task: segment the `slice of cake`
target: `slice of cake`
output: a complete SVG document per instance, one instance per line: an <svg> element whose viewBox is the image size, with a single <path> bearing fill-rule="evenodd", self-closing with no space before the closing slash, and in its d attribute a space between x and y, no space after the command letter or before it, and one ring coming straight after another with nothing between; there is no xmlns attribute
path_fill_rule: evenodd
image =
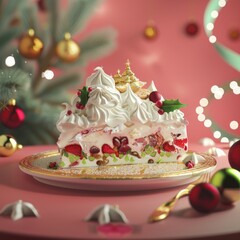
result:
<svg viewBox="0 0 240 240"><path fill-rule="evenodd" d="M178 109L184 105L177 100L165 100L157 90L153 82L149 87L144 89L145 82L141 82L131 70L129 62L127 62L125 71L121 74L119 70L114 77L107 75L100 66L96 68L94 73L86 79L86 86L79 90L72 100L70 104L65 103L65 110L61 112L57 125L60 135L57 143L61 154L61 158L60 167L64 168L75 167L89 167L111 165L136 164L149 164L165 162L173 162L180 161L182 155L185 154L188 148L188 143L186 127L187 122L184 118L184 114Z"/></svg>

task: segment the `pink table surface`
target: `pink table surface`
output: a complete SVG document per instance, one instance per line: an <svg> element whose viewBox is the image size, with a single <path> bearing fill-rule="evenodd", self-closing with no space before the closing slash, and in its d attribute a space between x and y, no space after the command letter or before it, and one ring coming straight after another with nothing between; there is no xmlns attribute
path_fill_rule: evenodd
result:
<svg viewBox="0 0 240 240"><path fill-rule="evenodd" d="M240 239L240 202L235 203L233 207L229 209L221 210L216 211L210 214L201 214L192 209L187 198L181 199L170 217L164 221L152 224L147 223L147 219L150 213L160 204L168 200L184 186L151 191L131 192L92 192L60 188L47 185L39 182L19 170L18 164L21 159L29 155L44 151L57 149L57 146L27 146L10 157L4 158L0 158L0 210L7 204L20 200L30 202L39 210L40 218L28 217L17 221L13 221L8 217L0 216L0 239L69 239L114 239L111 237L106 237L96 232L97 223L91 222L85 222L84 220L91 210L102 204L109 204L118 205L122 211L126 214L130 224L135 227L133 233L127 236L119 236L115 238L136 239ZM229 166L227 156L216 158L218 162L217 166L214 172L218 170ZM196 144L190 146L191 149L200 152L205 152L207 148Z"/></svg>

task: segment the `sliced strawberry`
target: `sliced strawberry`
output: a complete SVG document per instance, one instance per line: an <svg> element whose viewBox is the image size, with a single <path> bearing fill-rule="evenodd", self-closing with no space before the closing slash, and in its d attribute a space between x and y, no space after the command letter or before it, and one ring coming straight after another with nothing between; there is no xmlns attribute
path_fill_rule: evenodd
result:
<svg viewBox="0 0 240 240"><path fill-rule="evenodd" d="M185 144L185 139L175 139L174 142L175 145L181 148L184 148Z"/></svg>
<svg viewBox="0 0 240 240"><path fill-rule="evenodd" d="M102 147L102 153L114 154L117 152L107 144L103 144Z"/></svg>
<svg viewBox="0 0 240 240"><path fill-rule="evenodd" d="M164 151L169 152L174 152L175 150L175 149L174 145L172 145L168 142L164 142L163 147Z"/></svg>
<svg viewBox="0 0 240 240"><path fill-rule="evenodd" d="M65 147L65 151L69 153L73 154L80 157L81 160L83 157L82 151L82 147L80 145L76 144L70 144L72 145L68 145Z"/></svg>

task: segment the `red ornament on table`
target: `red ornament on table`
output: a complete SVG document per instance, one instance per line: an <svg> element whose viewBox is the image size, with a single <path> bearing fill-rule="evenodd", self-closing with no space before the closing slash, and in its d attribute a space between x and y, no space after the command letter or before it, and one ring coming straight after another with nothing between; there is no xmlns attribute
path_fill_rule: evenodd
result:
<svg viewBox="0 0 240 240"><path fill-rule="evenodd" d="M228 157L229 163L231 167L237 169L239 172L240 170L240 140L236 142L230 147L228 154Z"/></svg>
<svg viewBox="0 0 240 240"><path fill-rule="evenodd" d="M1 110L0 115L0 120L2 124L9 128L16 128L23 124L25 118L25 114L23 110L15 104L15 99L14 101L10 100L10 102L5 108Z"/></svg>
<svg viewBox="0 0 240 240"><path fill-rule="evenodd" d="M196 210L200 212L207 213L212 211L216 208L220 201L220 194L217 188L211 184L209 183L201 183L197 185L191 190L191 191L189 195L189 201L192 207Z"/></svg>
<svg viewBox="0 0 240 240"><path fill-rule="evenodd" d="M197 35L197 34L199 31L199 27L197 23L195 22L190 22L186 24L185 29L185 33L189 36L193 36Z"/></svg>

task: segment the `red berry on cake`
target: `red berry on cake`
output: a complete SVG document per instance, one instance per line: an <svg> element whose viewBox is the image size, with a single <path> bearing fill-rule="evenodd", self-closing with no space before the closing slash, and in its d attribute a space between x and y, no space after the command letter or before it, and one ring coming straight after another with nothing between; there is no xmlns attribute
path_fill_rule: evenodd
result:
<svg viewBox="0 0 240 240"><path fill-rule="evenodd" d="M102 151L103 153L114 154L116 153L114 149L112 148L107 144L103 144L102 147Z"/></svg>
<svg viewBox="0 0 240 240"><path fill-rule="evenodd" d="M77 161L72 162L69 166L72 167L78 165L79 162Z"/></svg>
<svg viewBox="0 0 240 240"><path fill-rule="evenodd" d="M119 153L126 154L131 151L131 147L127 145L122 145L119 149Z"/></svg>
<svg viewBox="0 0 240 240"><path fill-rule="evenodd" d="M122 137L120 138L121 144L122 145L127 145L129 142L127 137Z"/></svg>
<svg viewBox="0 0 240 240"><path fill-rule="evenodd" d="M89 87L88 90L88 92L91 92L93 90L92 87Z"/></svg>
<svg viewBox="0 0 240 240"><path fill-rule="evenodd" d="M160 100L159 100L155 103L156 107L161 108L163 104L164 103Z"/></svg>
<svg viewBox="0 0 240 240"><path fill-rule="evenodd" d="M94 146L92 146L89 151L90 151L91 154L96 154L100 152L100 149L98 147Z"/></svg>
<svg viewBox="0 0 240 240"><path fill-rule="evenodd" d="M76 107L77 109L81 109L81 110L85 108L86 107L79 102L76 103Z"/></svg>
<svg viewBox="0 0 240 240"><path fill-rule="evenodd" d="M83 158L82 151L82 147L80 145L76 144L72 144L70 145L65 146L65 148L64 148L67 153L70 153L80 157L81 160Z"/></svg>
<svg viewBox="0 0 240 240"><path fill-rule="evenodd" d="M71 109L70 111L69 109L66 114L66 115L70 116L72 113Z"/></svg>
<svg viewBox="0 0 240 240"><path fill-rule="evenodd" d="M164 114L164 110L160 108L158 111L159 114L162 115Z"/></svg>
<svg viewBox="0 0 240 240"><path fill-rule="evenodd" d="M149 100L153 102L154 103L155 103L160 100L161 100L162 96L161 95L158 91L155 91L151 92L149 96Z"/></svg>
<svg viewBox="0 0 240 240"><path fill-rule="evenodd" d="M174 145L172 145L168 142L164 142L163 145L163 150L167 152L174 152L175 150L175 149Z"/></svg>
<svg viewBox="0 0 240 240"><path fill-rule="evenodd" d="M118 148L121 146L121 140L117 137L113 137L113 140L112 141L114 146Z"/></svg>
<svg viewBox="0 0 240 240"><path fill-rule="evenodd" d="M80 96L81 96L81 90L78 90L77 95Z"/></svg>

